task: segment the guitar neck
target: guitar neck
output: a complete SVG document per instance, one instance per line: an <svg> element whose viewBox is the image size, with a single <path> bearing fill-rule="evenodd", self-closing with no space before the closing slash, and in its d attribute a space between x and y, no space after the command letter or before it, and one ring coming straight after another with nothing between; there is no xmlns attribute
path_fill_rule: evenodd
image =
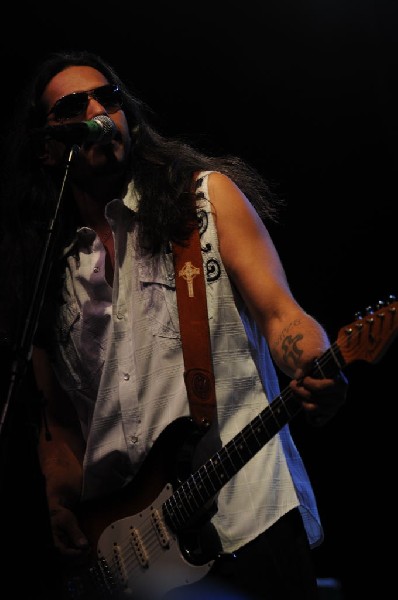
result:
<svg viewBox="0 0 398 600"><path fill-rule="evenodd" d="M163 509L172 527L177 531L185 528L195 516L222 488L237 472L241 469L301 410L302 405L288 385L275 399L224 446L221 450L216 453L181 485L164 504ZM332 377L342 370L345 364L336 342L319 358L315 361L308 375L321 378Z"/></svg>

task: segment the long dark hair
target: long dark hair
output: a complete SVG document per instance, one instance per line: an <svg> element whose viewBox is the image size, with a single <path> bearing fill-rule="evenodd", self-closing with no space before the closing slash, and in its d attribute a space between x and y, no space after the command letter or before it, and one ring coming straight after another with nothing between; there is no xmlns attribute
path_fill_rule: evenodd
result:
<svg viewBox="0 0 398 600"><path fill-rule="evenodd" d="M195 213L195 207L192 195L188 193L193 173L200 170L217 170L230 176L246 195L263 219L276 220L279 200L272 194L267 183L254 168L236 156L209 156L181 139L165 137L155 130L150 123L148 108L130 92L111 66L96 54L85 51L54 52L38 65L32 78L21 95L16 107L14 120L8 137L3 146L3 169L1 181L1 224L0 239L5 250L12 249L12 260L7 262L8 276L8 291L4 290L5 300L16 296L17 302L23 304L29 296L35 262L40 255L40 246L59 191L60 179L43 166L30 135L32 131L45 125L46 117L41 98L48 83L57 73L70 66L90 66L102 73L110 83L118 84L123 96L123 107L132 136L131 170L136 188L140 195L139 220L141 241L150 252L156 253L169 241L184 242L190 233ZM72 202L70 202L70 217L73 222Z"/></svg>

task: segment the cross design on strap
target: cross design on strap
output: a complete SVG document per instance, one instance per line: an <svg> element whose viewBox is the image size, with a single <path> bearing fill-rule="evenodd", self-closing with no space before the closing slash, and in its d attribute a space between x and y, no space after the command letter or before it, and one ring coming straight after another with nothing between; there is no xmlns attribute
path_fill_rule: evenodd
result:
<svg viewBox="0 0 398 600"><path fill-rule="evenodd" d="M191 262L192 261L188 261L184 264L183 268L179 270L179 276L182 277L186 280L188 288L188 296L192 298L193 296L194 298L193 280L196 276L200 274L200 268L194 266Z"/></svg>

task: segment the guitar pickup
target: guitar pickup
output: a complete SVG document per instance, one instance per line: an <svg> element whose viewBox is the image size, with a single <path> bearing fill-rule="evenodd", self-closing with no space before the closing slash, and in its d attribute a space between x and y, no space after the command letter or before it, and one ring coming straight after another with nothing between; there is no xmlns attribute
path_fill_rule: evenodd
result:
<svg viewBox="0 0 398 600"><path fill-rule="evenodd" d="M117 573L119 582L122 587L127 587L128 579L124 561L122 551L120 546L115 543L112 548L113 552L113 562L114 568Z"/></svg>
<svg viewBox="0 0 398 600"><path fill-rule="evenodd" d="M151 515L152 523L158 537L160 544L163 548L170 548L170 540L167 528L158 510L152 510Z"/></svg>
<svg viewBox="0 0 398 600"><path fill-rule="evenodd" d="M148 556L143 543L138 529L132 528L130 531L131 540L131 544L133 548L139 563L143 568L148 568L149 564L148 560Z"/></svg>

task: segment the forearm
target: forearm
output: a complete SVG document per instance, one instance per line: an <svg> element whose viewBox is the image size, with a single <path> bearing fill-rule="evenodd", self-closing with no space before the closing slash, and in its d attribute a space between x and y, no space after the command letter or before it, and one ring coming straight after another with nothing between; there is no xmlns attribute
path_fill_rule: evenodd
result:
<svg viewBox="0 0 398 600"><path fill-rule="evenodd" d="M70 436L61 429L63 428L51 427L51 439L49 440L43 435L40 436L38 448L40 466L45 479L47 496L50 509L60 505L70 507L76 506L81 496L82 480L82 463L71 443L67 441Z"/></svg>
<svg viewBox="0 0 398 600"><path fill-rule="evenodd" d="M47 353L43 349L34 347L32 358L37 385L45 401L43 409L43 418L38 447L39 461L46 483L47 496L50 504L62 504L66 506L73 506L79 499L81 494L82 480L82 466L85 446L76 412L71 404L69 399L57 383L51 368Z"/></svg>
<svg viewBox="0 0 398 600"><path fill-rule="evenodd" d="M273 327L269 337L271 353L274 360L277 365L284 373L290 377L295 377L298 370L304 370L311 364L314 359L322 354L330 345L328 337L322 326L312 317L304 312L299 312L282 321L276 321Z"/></svg>
<svg viewBox="0 0 398 600"><path fill-rule="evenodd" d="M73 431L61 426L52 426L49 429L51 436L42 435L39 442L39 458L46 485L46 490L49 513L55 548L66 557L84 557L89 551L89 541L80 527L75 510L81 498L82 480L82 462L69 438L75 439Z"/></svg>

